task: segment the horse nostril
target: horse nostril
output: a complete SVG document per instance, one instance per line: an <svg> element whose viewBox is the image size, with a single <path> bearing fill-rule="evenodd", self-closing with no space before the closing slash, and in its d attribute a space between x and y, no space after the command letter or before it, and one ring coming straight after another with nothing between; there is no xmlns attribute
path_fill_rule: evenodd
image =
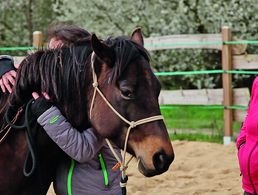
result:
<svg viewBox="0 0 258 195"><path fill-rule="evenodd" d="M154 154L153 158L153 162L154 166L157 171L163 172L167 170L168 170L169 166L172 162L173 161L173 157L171 156L169 156L163 152L156 152L158 153Z"/></svg>

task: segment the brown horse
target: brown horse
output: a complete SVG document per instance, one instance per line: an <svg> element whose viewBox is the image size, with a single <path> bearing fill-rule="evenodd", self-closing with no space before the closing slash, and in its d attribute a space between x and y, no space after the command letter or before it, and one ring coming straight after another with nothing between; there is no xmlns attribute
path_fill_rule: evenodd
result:
<svg viewBox="0 0 258 195"><path fill-rule="evenodd" d="M130 38L123 37L111 38L101 42L95 35L75 47L53 50L39 51L27 57L21 64L13 93L8 99L9 100L1 110L1 118L8 109L8 117L13 118L18 109L31 99L31 93L45 91L50 95L51 99L72 125L80 131L92 125L100 136L108 138L122 149L128 125L115 114L98 94L94 100L91 119L89 121L89 109L93 95L91 63L94 63L95 70L98 80L99 88L108 100L119 113L129 121L134 121L160 114L158 100L160 85L153 73L149 63L149 55L143 47L143 40L140 30L136 29ZM16 120L16 125L22 123L24 119L32 119L26 122L32 130L36 163L35 171L29 177L25 177L22 170L30 144L26 141L26 128L20 129L12 129L7 137L0 146L0 194L11 195L16 194L23 195L27 194L31 195L46 194L50 184L53 180L58 163L66 157L40 127L29 113L23 114ZM174 154L165 125L161 119L137 126L131 130L128 141L127 151L139 159L139 170L146 176L152 176L166 172L174 158ZM34 167L30 157L24 169ZM94 62L91 61L91 54L93 50L95 54ZM1 122L3 126L7 124L3 119Z"/></svg>

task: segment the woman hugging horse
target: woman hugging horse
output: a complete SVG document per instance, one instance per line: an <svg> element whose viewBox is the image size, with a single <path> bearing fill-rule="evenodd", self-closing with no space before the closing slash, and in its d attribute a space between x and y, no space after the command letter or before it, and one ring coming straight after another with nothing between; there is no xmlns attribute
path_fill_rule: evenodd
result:
<svg viewBox="0 0 258 195"><path fill-rule="evenodd" d="M3 110L12 110L7 114L10 119L15 116L18 109L30 100L32 91L40 93L43 91L47 92L55 107L43 106L47 102L36 100L32 106L32 110L38 121L46 130L47 134L40 130L35 121L27 121L34 135L37 154L36 169L29 178L24 177L21 170L25 160L28 143L24 131L27 127L21 130L13 129L0 146L0 155L7 157L0 160L0 194L45 194L56 172L72 176L72 183L68 191L77 194L100 194L106 193L115 194L121 192L118 187L119 180L112 175L120 175L119 171L111 172L111 168L117 161L102 144L102 137L108 138L120 148L123 148L137 158L139 162L139 170L146 176L152 176L166 172L174 157L173 150L163 121L159 111L158 98L160 86L150 67L148 54L143 47L143 41L140 30L136 30L129 39L124 37L113 38L103 41L98 40L95 35L88 36L75 46L64 47L64 43L57 39L53 41L63 48L53 50L39 51L27 57L22 63L17 75L15 86L7 104ZM66 177L57 178L55 186L58 194L67 194L67 184ZM84 163L77 162L69 168L70 160L65 157L56 144L64 151L73 158ZM25 112L15 123L20 124L24 118L34 118ZM105 159L106 173L102 162L101 156ZM33 165L30 160L25 169ZM73 169L73 174L67 173L68 169ZM82 175L82 170L87 170L86 175ZM47 133L54 141L49 140ZM148 101L145 100L148 94ZM58 127L54 131L53 127ZM92 154L87 154L90 150Z"/></svg>
<svg viewBox="0 0 258 195"><path fill-rule="evenodd" d="M92 128L85 130L81 133L72 127L71 125L61 113L57 107L50 107L50 102L46 103L43 98L38 98L32 106L32 111L37 118L40 117L38 120L39 124L43 126L50 138L67 154L74 159L73 164L73 172L71 180L72 181L71 186L68 186L68 177L71 161L65 161L61 162L57 170L56 177L54 183L54 187L56 194L64 195L65 194L72 194L76 195L83 194L99 195L104 193L112 195L119 194L121 190L119 186L120 178L120 170L111 171L111 168L117 163L116 160L110 151L107 145L104 144L104 140L97 136ZM73 47L86 41L91 35L85 30L73 25L59 25L51 26L48 32L49 42L49 49L54 49L62 47ZM16 76L16 74L12 74L13 70L12 62L6 55L6 60L3 60L3 71L10 70L4 74L9 79L9 75ZM13 83L11 79L9 83L5 81L7 90L11 93L10 86ZM55 123L49 123L53 117L58 115L59 116ZM116 148L118 155L120 151Z"/></svg>

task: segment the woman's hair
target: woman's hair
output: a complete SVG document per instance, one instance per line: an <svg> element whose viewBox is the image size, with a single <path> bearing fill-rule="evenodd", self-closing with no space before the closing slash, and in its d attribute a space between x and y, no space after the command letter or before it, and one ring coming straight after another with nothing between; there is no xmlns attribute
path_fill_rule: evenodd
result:
<svg viewBox="0 0 258 195"><path fill-rule="evenodd" d="M77 26L72 24L62 23L55 23L49 26L47 34L48 34L48 42L53 38L54 38L59 41L62 41L63 45L64 46L68 47L77 45L81 43L87 42L90 40L91 34L87 31Z"/></svg>

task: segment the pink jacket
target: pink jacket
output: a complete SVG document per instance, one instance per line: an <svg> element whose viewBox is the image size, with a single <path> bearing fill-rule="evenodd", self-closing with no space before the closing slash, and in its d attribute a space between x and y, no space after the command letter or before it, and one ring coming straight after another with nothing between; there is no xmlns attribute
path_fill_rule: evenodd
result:
<svg viewBox="0 0 258 195"><path fill-rule="evenodd" d="M253 83L250 102L246 117L237 140L236 145L238 149L238 155L240 170L242 174L242 186L245 191L254 194L258 194L258 78L257 76Z"/></svg>

